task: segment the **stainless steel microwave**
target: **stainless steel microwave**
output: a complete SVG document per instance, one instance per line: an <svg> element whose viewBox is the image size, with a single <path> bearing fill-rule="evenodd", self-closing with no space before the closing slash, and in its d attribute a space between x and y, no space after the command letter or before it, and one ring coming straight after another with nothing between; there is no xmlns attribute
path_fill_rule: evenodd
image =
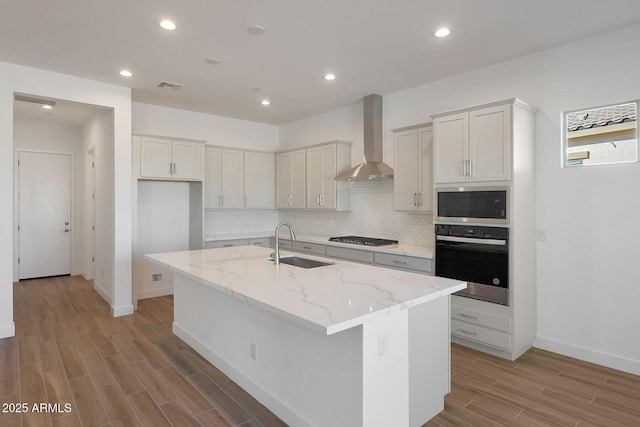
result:
<svg viewBox="0 0 640 427"><path fill-rule="evenodd" d="M436 216L434 220L444 222L470 222L483 223L504 224L509 222L509 188L505 186L498 186L494 187L458 187L436 188Z"/></svg>

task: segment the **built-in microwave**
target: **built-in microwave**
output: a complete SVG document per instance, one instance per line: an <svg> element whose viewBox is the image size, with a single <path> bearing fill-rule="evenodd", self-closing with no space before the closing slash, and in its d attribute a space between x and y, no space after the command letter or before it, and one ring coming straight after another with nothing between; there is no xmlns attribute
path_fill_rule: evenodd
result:
<svg viewBox="0 0 640 427"><path fill-rule="evenodd" d="M509 222L509 188L505 186L497 186L493 187L456 187L436 188L436 216L434 220L444 222L473 222L482 223L505 224Z"/></svg>

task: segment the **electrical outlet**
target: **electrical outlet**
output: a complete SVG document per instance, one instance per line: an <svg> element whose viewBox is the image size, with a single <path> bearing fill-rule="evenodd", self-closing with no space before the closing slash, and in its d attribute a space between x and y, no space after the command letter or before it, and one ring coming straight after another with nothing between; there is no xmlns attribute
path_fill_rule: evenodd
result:
<svg viewBox="0 0 640 427"><path fill-rule="evenodd" d="M543 242L547 240L547 233L545 229L538 229L537 232L537 240Z"/></svg>
<svg viewBox="0 0 640 427"><path fill-rule="evenodd" d="M157 274L152 274L152 281L154 282L161 281L162 279L162 273L155 273Z"/></svg>
<svg viewBox="0 0 640 427"><path fill-rule="evenodd" d="M257 360L257 346L255 343L251 343L250 346L250 353L251 359L256 360Z"/></svg>

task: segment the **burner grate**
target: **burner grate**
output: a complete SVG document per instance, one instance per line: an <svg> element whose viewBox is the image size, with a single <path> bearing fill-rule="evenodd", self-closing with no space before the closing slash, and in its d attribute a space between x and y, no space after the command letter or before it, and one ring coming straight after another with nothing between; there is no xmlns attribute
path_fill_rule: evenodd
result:
<svg viewBox="0 0 640 427"><path fill-rule="evenodd" d="M381 246L398 244L397 240L374 238L358 236L341 236L337 237L333 237L329 238L329 241L344 243L360 245L371 246Z"/></svg>

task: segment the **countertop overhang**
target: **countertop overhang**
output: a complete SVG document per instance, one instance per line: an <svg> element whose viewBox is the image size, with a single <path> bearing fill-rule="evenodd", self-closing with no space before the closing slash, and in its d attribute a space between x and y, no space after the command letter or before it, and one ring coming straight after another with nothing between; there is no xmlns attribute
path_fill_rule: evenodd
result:
<svg viewBox="0 0 640 427"><path fill-rule="evenodd" d="M202 284L273 312L325 334L330 335L363 324L368 320L390 315L395 312L442 297L466 288L466 282L331 259L332 264L324 267L308 269L282 264L276 267L269 257L273 249L251 246L235 247L145 255L147 259ZM324 258L305 255L305 258L328 261ZM281 250L281 256L292 255Z"/></svg>

